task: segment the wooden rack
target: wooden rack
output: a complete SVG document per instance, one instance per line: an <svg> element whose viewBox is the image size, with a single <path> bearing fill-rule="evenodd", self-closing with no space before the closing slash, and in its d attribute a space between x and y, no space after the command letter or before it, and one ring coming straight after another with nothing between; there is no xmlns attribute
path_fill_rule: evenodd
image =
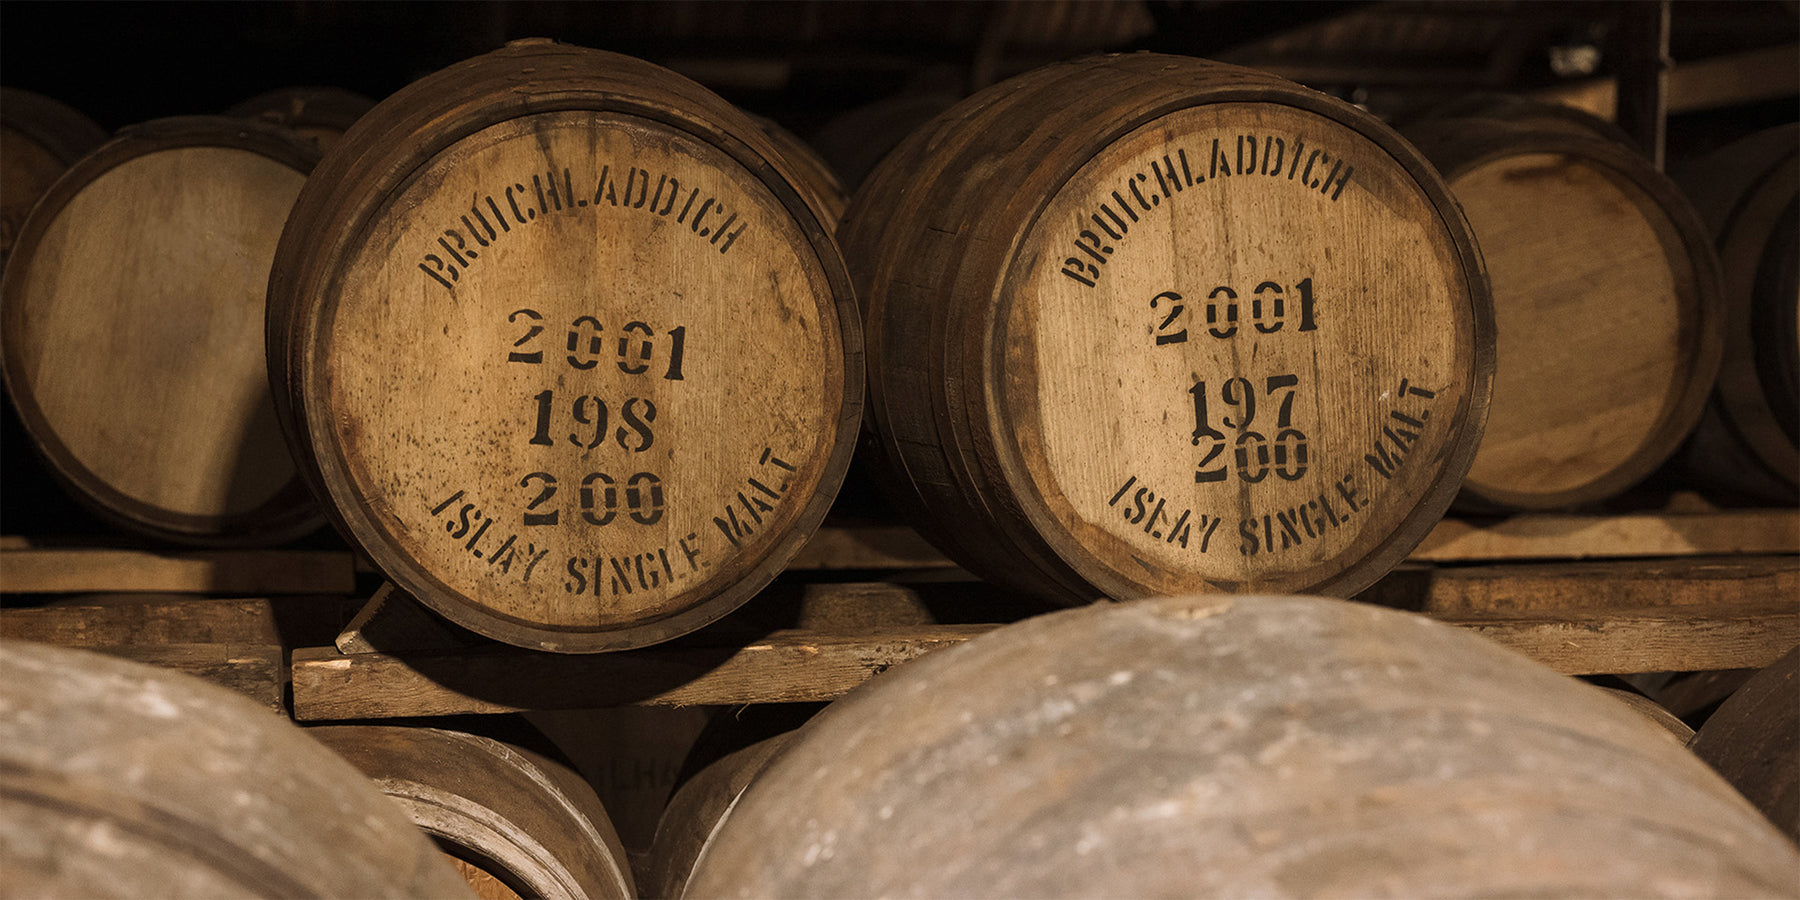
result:
<svg viewBox="0 0 1800 900"><path fill-rule="evenodd" d="M10 595L131 592L128 596L7 608L0 616L0 636L77 646L176 668L225 684L306 721L591 708L631 704L675 706L832 700L888 668L1047 609L972 579L903 525L845 525L821 529L781 579L736 614L681 640L635 651L594 655L559 655L512 648L463 631L384 588L369 602L352 595L358 567L346 551L245 551L165 552L0 539L0 590ZM1415 611L1479 632L1571 675L1761 668L1800 641L1800 509L1707 510L1606 516L1522 515L1489 521L1446 519L1403 565L1358 599Z"/></svg>

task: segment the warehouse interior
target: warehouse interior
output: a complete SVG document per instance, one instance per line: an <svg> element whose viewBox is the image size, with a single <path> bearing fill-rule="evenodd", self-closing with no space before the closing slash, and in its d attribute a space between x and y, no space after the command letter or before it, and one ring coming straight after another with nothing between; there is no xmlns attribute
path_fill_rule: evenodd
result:
<svg viewBox="0 0 1800 900"><path fill-rule="evenodd" d="M1720 413L1709 373L1678 416L1686 430L1607 495L1516 506L1442 484L1350 591L1356 601L1210 596L1112 603L1078 565L1040 575L1030 540L968 548L1040 513L961 481L970 525L876 468L901 456L858 383L862 437L826 480L834 492L730 610L632 642L568 652L556 628L487 627L406 592L409 583L340 511L277 540L185 539L138 528L70 481L9 397L0 447L0 651L0 752L0 893L184 895L220 889L264 895L709 896L1311 895L1348 892L1617 895L1791 891L1800 878L1800 511L1791 474L1712 460ZM1507 96L1571 113L1677 195L1732 148L1800 125L1800 0L778 0L103 2L10 1L0 6L0 85L65 103L110 133L166 117L219 115L251 99L299 88L349 92L374 104L450 66L538 38L635 57L687 77L817 154L840 210L905 136L982 89L1093 54L1167 53L1245 66L1323 93L1400 131ZM1775 335L1773 396L1794 378L1793 201L1782 194L1747 281L1785 307L1747 333ZM736 517L712 520L734 548L780 506L766 447ZM1150 533L1163 509L1133 475L1102 510ZM1233 555L1288 547L1280 517L1225 523ZM1359 499L1340 487L1288 534L1319 541ZM431 513L434 537L471 533L460 490ZM564 521L628 495L590 474ZM568 562L566 591L602 596L602 559ZM1177 395L1199 448L1209 423L1203 381ZM1385 420L1397 460L1417 438L1430 416ZM1791 193L1796 147L1777 141L1768 181ZM604 444L606 401L595 430L583 395L572 416ZM805 235L816 244L845 239L823 215ZM1696 272L1724 272L1711 304L1735 277L1720 252ZM989 457L974 449L946 464L978 471ZM1265 381L1265 420L1279 405L1278 375ZM1246 412L1229 381L1211 402ZM614 558L613 594L633 580Z"/></svg>

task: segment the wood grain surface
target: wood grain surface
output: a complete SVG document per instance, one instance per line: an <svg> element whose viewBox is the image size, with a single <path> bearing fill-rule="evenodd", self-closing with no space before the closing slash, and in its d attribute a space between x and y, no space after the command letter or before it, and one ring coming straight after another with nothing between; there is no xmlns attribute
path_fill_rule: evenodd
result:
<svg viewBox="0 0 1800 900"><path fill-rule="evenodd" d="M116 522L157 537L203 543L271 543L314 529L320 521L286 451L269 395L262 337L264 296L278 236L318 152L277 127L223 118L164 119L128 130L70 170L41 202L15 247L1 292L6 383L31 436L76 495Z"/></svg>
<svg viewBox="0 0 1800 900"><path fill-rule="evenodd" d="M86 115L51 98L15 88L0 88L0 266L4 265L28 213L59 176L83 156L105 142L108 133Z"/></svg>
<svg viewBox="0 0 1800 900"><path fill-rule="evenodd" d="M391 580L451 620L500 640L561 652L596 652L665 640L725 614L774 576L821 518L845 471L861 407L860 333L846 276L825 224L805 200L784 157L748 117L676 74L628 57L530 40L434 74L379 104L334 148L296 206L270 290L273 373L308 472L345 530Z"/></svg>
<svg viewBox="0 0 1800 900"><path fill-rule="evenodd" d="M339 653L333 648L304 648L293 652L294 715L302 720L565 709L628 704L677 705L797 702L833 699L888 668L1001 627L997 624L909 624L840 631L786 629L711 645L671 645L600 657L556 656L494 646L417 654ZM1800 642L1800 562L1790 556L1648 567L1636 560L1531 566L1475 566L1400 570L1364 595L1370 602L1412 610L1473 630L1569 675L1761 667ZM838 592L862 607L866 619L916 623L932 587L818 584L801 602L830 609ZM820 621L802 609L797 621Z"/></svg>
<svg viewBox="0 0 1800 900"><path fill-rule="evenodd" d="M1698 216L1673 184L1629 146L1531 120L1452 118L1421 123L1406 132L1445 174L1480 242L1493 288L1498 356L1486 434L1463 486L1467 503L1519 509L1557 509L1590 504L1622 493L1668 459L1695 425L1718 369L1722 340L1717 260Z"/></svg>
<svg viewBox="0 0 1800 900"><path fill-rule="evenodd" d="M1045 67L975 95L927 124L889 155L857 192L840 232L869 324L871 458L895 504L972 572L1068 602L1209 590L1353 593L1399 561L1441 515L1472 453L1485 412L1492 351L1486 281L1464 221L1434 173L1399 137L1360 111L1271 76L1190 59L1136 53Z"/></svg>

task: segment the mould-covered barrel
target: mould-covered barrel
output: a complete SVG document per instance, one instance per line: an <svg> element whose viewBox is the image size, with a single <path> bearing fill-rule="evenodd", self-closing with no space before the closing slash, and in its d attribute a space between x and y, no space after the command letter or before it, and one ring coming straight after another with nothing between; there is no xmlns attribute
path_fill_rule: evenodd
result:
<svg viewBox="0 0 1800 900"><path fill-rule="evenodd" d="M1214 589L1355 592L1400 560L1447 508L1480 436L1493 354L1486 279L1465 222L1429 165L1388 127L1349 105L1264 73L1188 58L1136 53L1048 66L977 93L911 134L860 187L839 233L865 308L870 369L870 450L895 502L952 556L984 576L1066 601Z"/></svg>
<svg viewBox="0 0 1800 900"><path fill-rule="evenodd" d="M64 173L34 209L15 245L0 289L5 381L22 421L53 470L78 498L117 524L160 538L197 543L269 544L313 530L323 522L286 448L271 402L262 334L266 291L277 241L319 151L277 126L222 117L183 117L156 121L127 129Z"/></svg>
<svg viewBox="0 0 1800 900"><path fill-rule="evenodd" d="M1766 896L1792 892L1800 855L1784 835L1660 726L1602 693L1463 629L1406 613L1321 598L1210 596L1093 605L1032 618L890 671L820 712L746 787L697 862L686 897L871 897Z"/></svg>
<svg viewBox="0 0 1800 900"><path fill-rule="evenodd" d="M0 641L0 883L9 897L474 897L424 835L359 772L277 715L224 688L167 669L20 640Z"/></svg>
<svg viewBox="0 0 1800 900"><path fill-rule="evenodd" d="M820 521L847 465L862 406L861 338L852 292L827 226L805 201L783 156L750 118L692 82L638 59L530 40L430 75L377 105L326 156L285 231L270 289L270 370L294 447L342 530L399 586L455 622L503 641L562 653L634 647L687 632L734 609L776 574Z"/></svg>

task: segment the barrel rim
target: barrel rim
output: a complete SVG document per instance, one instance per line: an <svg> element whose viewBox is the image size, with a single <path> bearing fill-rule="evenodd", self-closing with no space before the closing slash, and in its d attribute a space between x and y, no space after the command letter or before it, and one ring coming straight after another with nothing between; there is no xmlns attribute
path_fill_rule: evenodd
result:
<svg viewBox="0 0 1800 900"><path fill-rule="evenodd" d="M1330 120L1362 135L1393 159L1429 199L1455 250L1467 287L1468 336L1471 343L1467 387L1453 417L1453 435L1438 463L1439 476L1386 536L1355 561L1318 582L1273 584L1218 582L1194 585L1192 590L1278 591L1347 597L1360 592L1401 562L1447 511L1479 445L1488 410L1495 357L1493 310L1485 264L1466 219L1432 166L1393 129L1366 112L1318 92L1256 72L1269 83L1193 90L1128 119L1114 120L1090 142L1091 150L1058 167L1055 182L1059 189L1110 144L1160 118L1183 109L1220 103L1251 102L1289 106ZM1008 485L1038 539L1083 580L1114 599L1136 599L1149 593L1068 534L1024 469L1004 403L987 400L984 448L1001 460L1000 478ZM991 395L1004 368L1003 319L1023 264L1014 252L996 278L995 303L979 312L980 368ZM1013 236L1013 250L1040 220L1056 191L1047 191ZM1155 54L1133 54L1134 58L1188 65L1199 60ZM1287 89L1274 97L1266 92L1271 84Z"/></svg>
<svg viewBox="0 0 1800 900"><path fill-rule="evenodd" d="M1616 496L1649 476L1673 456L1696 427L1719 374L1724 351L1723 290L1718 258L1704 223L1680 189L1633 148L1594 136L1537 129L1525 124L1475 118L1420 122L1421 144L1448 183L1485 165L1518 156L1537 154L1561 155L1581 159L1619 189L1637 192L1652 203L1651 209L1638 206L1666 252L1675 251L1672 268L1681 324L1696 327L1678 332L1677 350L1689 364L1682 388L1666 403L1649 435L1624 462L1574 487L1556 491L1483 484L1465 478L1458 504L1467 508L1541 510L1571 508ZM1475 122L1497 126L1480 129ZM1685 261L1687 272L1675 270Z"/></svg>
<svg viewBox="0 0 1800 900"><path fill-rule="evenodd" d="M862 328L848 271L819 215L799 191L791 165L746 115L677 73L631 57L567 44L518 42L425 76L376 106L345 133L300 196L276 257L287 278L271 279L268 327L271 375L285 432L333 523L395 583L439 614L471 630L516 646L568 653L606 652L644 646L689 633L732 612L776 577L822 522L847 470L862 416L863 376ZM842 370L828 376L824 406L835 411L830 446L808 500L791 514L790 525L734 576L720 570L674 595L700 598L674 612L622 627L557 626L496 612L452 588L395 545L354 487L341 443L320 410L324 372L323 325L336 307L347 258L394 196L412 182L442 153L469 136L506 121L561 111L633 116L669 128L722 153L771 194L809 244L796 254L815 261L833 297L817 299L821 323L832 323ZM654 74L674 86L661 98L631 81L638 74ZM698 109L693 98L674 90L704 91L713 107ZM428 116L428 128L406 130L407 121ZM830 397L834 379L842 396Z"/></svg>
<svg viewBox="0 0 1800 900"><path fill-rule="evenodd" d="M295 474L264 503L250 510L230 515L197 515L167 510L131 497L106 483L78 461L49 422L31 391L29 374L20 370L20 345L29 329L23 325L24 312L17 298L33 262L34 251L66 206L96 179L123 164L159 152L199 147L230 149L254 153L308 175L320 160L319 150L286 129L266 123L220 116L184 116L159 119L121 129L112 139L71 166L40 199L18 235L0 284L0 377L38 453L53 476L73 498L108 522L148 536L201 546L250 546L282 543L316 531L325 521L295 463Z"/></svg>

